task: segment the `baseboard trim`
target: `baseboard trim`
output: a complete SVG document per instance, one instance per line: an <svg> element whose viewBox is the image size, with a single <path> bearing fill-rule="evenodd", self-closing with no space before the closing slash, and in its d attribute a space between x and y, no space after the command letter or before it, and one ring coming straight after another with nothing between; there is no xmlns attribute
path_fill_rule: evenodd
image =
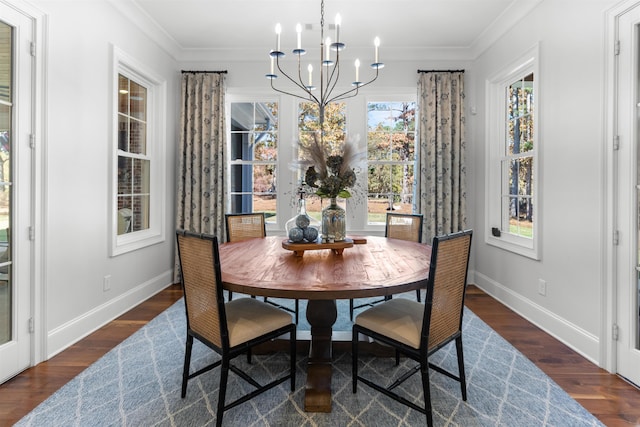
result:
<svg viewBox="0 0 640 427"><path fill-rule="evenodd" d="M47 359L49 359L87 336L162 290L173 283L173 270L169 270L139 285L125 293L77 317L50 331L47 335Z"/></svg>
<svg viewBox="0 0 640 427"><path fill-rule="evenodd" d="M566 345L593 363L598 365L599 347L599 338L541 306L488 277L475 271L474 278L474 284L491 296L521 316Z"/></svg>

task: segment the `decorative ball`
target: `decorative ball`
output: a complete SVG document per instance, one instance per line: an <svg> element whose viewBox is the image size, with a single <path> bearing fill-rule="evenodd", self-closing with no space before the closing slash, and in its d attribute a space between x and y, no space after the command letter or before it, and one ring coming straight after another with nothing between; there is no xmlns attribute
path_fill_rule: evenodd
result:
<svg viewBox="0 0 640 427"><path fill-rule="evenodd" d="M317 240L318 236L318 230L314 227L308 227L303 230L304 238L306 240L309 242L314 242Z"/></svg>
<svg viewBox="0 0 640 427"><path fill-rule="evenodd" d="M288 234L289 236L289 240L293 242L301 242L304 238L304 234L303 229L302 229L298 227L293 227L295 228L290 229Z"/></svg>
<svg viewBox="0 0 640 427"><path fill-rule="evenodd" d="M310 218L305 215L298 215L296 218L296 226L304 230L304 229L308 227L310 223Z"/></svg>

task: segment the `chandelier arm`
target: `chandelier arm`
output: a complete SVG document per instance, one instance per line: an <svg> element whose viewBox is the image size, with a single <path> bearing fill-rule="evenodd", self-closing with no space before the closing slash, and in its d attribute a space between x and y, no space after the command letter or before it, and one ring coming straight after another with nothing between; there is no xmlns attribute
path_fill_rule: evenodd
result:
<svg viewBox="0 0 640 427"><path fill-rule="evenodd" d="M275 79L271 79L271 87L274 91L291 96L307 101L318 102L318 100L312 95L305 91L305 92L309 97L307 98L303 96L277 88L274 86L273 81Z"/></svg>
<svg viewBox="0 0 640 427"><path fill-rule="evenodd" d="M327 101L331 96L339 80L339 76L340 74L339 70L340 64L338 55L336 58L335 66L328 77L326 88L326 93L324 97L323 102L329 103L331 101Z"/></svg>
<svg viewBox="0 0 640 427"><path fill-rule="evenodd" d="M319 102L318 98L312 94L311 90L302 84L298 82L287 74L279 65L279 60L277 57L276 62L277 67L281 74L287 78L291 82L305 92L306 95L310 98L308 99L317 103ZM273 78L271 82L272 89L282 93L290 95L302 99L307 99L305 97L284 91L285 90L276 89L273 83Z"/></svg>
<svg viewBox="0 0 640 427"><path fill-rule="evenodd" d="M374 78L373 78L369 81L365 83L362 83L350 90L338 95L335 97L328 100L327 103L333 102L354 97L358 94L359 89L372 83L378 78L378 72L376 69L376 74Z"/></svg>

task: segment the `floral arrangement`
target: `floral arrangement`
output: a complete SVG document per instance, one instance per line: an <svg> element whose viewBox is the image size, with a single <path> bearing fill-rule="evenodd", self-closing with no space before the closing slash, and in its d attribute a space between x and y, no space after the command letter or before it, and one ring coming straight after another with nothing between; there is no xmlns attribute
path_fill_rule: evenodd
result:
<svg viewBox="0 0 640 427"><path fill-rule="evenodd" d="M323 198L349 198L352 194L346 189L353 187L356 182L356 177L354 166L361 154L359 154L354 144L350 142L345 143L341 154L333 153L328 153L316 134L314 135L313 141L307 146L300 144L301 150L305 159L302 163L308 166L305 175L305 181L307 185L315 190L315 194Z"/></svg>

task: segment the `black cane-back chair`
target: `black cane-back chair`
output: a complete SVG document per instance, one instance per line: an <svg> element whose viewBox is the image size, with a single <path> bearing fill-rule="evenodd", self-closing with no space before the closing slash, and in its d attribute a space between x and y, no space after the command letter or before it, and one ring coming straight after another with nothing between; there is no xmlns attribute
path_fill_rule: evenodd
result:
<svg viewBox="0 0 640 427"><path fill-rule="evenodd" d="M244 240L252 238L262 238L266 236L266 229L264 213L239 213L235 214L225 214L227 233L227 241L232 242ZM294 314L295 316L295 323L298 324L299 316L299 299L294 299L294 308L279 304L264 296L264 301L272 305ZM230 290L228 294L230 301L232 298L232 293Z"/></svg>
<svg viewBox="0 0 640 427"><path fill-rule="evenodd" d="M471 243L472 231L468 230L433 238L432 250L425 302L421 303L403 298L397 298L386 301L362 312L357 316L352 331L352 391L356 393L358 380L378 391L426 415L427 426L433 426L430 391L429 368L460 382L462 400L467 400L462 338L462 321L467 273ZM391 347L419 363L392 383L385 385L379 384L358 374L358 350L359 334L363 334ZM429 362L429 357L451 341L455 341L459 373L455 374ZM421 373L422 385L424 397L424 406L420 406L394 389L417 372Z"/></svg>
<svg viewBox="0 0 640 427"><path fill-rule="evenodd" d="M387 213L385 229L385 237L422 243L423 214L411 214ZM354 309L369 307L392 298L389 296L384 298L372 301L370 300L361 304L355 304L353 299L350 299L350 320L353 320ZM417 302L421 301L420 289L416 290Z"/></svg>
<svg viewBox="0 0 640 427"><path fill-rule="evenodd" d="M224 411L234 407L290 379L291 392L295 387L296 351L296 326L292 321L291 315L259 300L250 298L241 298L225 303L223 297L222 277L217 237L177 230L177 239L187 322L187 333L181 396L185 397L189 380L216 367L221 366L219 395L216 416L216 425L221 426ZM234 358L244 353L250 354L251 347L271 340L289 333L290 349L290 360L289 373L262 385L252 378L246 373L230 363ZM190 371L191 352L195 338L221 355L221 359L192 373ZM254 390L230 403L225 404L226 389L229 369L256 388Z"/></svg>

